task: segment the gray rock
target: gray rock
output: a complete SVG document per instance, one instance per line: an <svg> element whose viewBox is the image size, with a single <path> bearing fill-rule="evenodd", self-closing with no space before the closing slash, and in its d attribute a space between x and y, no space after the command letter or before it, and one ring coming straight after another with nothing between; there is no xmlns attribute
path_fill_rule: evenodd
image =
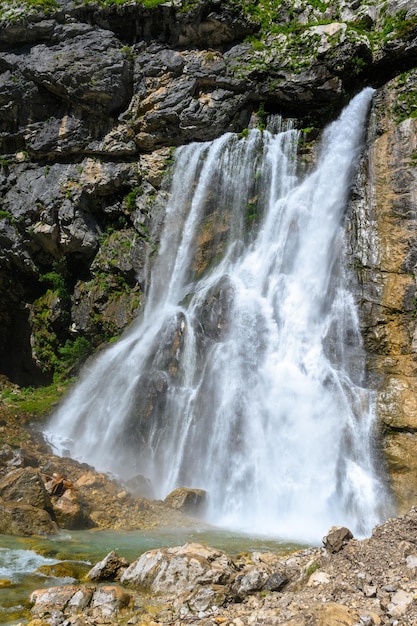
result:
<svg viewBox="0 0 417 626"><path fill-rule="evenodd" d="M61 614L61 620L57 623L67 623L65 618L75 614L84 613L98 619L109 618L116 615L124 608L128 607L131 602L131 596L123 589L115 585L96 587L89 585L82 586L70 585L59 586L46 589L38 589L31 593L30 600L32 605L31 613L38 618L47 617L51 615Z"/></svg>
<svg viewBox="0 0 417 626"><path fill-rule="evenodd" d="M219 550L192 543L177 547L158 550L151 550L146 552L130 565L120 579L123 584L129 584L148 589L154 593L177 594L194 591L197 586L211 584L224 584L234 572L234 566L227 554Z"/></svg>
<svg viewBox="0 0 417 626"><path fill-rule="evenodd" d="M5 500L29 505L39 509L52 510L52 507L50 499L38 470L31 468L20 468L8 473L0 481L0 497Z"/></svg>
<svg viewBox="0 0 417 626"><path fill-rule="evenodd" d="M269 578L269 572L265 567L259 566L253 566L236 575L231 585L231 591L238 599L242 599L247 595L251 593L265 588L265 586Z"/></svg>
<svg viewBox="0 0 417 626"><path fill-rule="evenodd" d="M164 503L173 508L192 515L201 515L204 511L207 498L207 491L200 489L195 489L183 487L179 487L166 496Z"/></svg>
<svg viewBox="0 0 417 626"><path fill-rule="evenodd" d="M262 589L270 591L281 591L286 585L289 582L287 577L284 573L280 572L275 572L270 574L263 585Z"/></svg>
<svg viewBox="0 0 417 626"><path fill-rule="evenodd" d="M86 575L86 580L95 581L118 580L129 565L129 562L124 558L119 556L115 551L111 551L103 560L95 564Z"/></svg>
<svg viewBox="0 0 417 626"><path fill-rule="evenodd" d="M329 552L334 553L339 552L353 537L352 533L348 528L344 527L335 526L330 529L327 535L323 538L323 542L324 546Z"/></svg>

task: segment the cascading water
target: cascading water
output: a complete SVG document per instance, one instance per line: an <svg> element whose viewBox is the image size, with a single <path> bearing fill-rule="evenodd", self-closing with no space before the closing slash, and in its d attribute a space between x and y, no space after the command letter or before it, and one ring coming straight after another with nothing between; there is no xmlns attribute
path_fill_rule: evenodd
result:
<svg viewBox="0 0 417 626"><path fill-rule="evenodd" d="M107 350L86 372L51 421L47 434L58 450L125 478L141 473L150 478L158 498L180 485L206 489L209 495L208 519L214 524L312 541L320 538L331 524L346 524L359 535L367 534L384 514L385 488L375 469L372 440L374 418L372 393L364 387L364 361L355 305L346 285L343 219L355 164L360 152L372 90L368 88L354 98L338 120L326 130L317 168L301 181L297 180L297 131L287 129L274 134L252 130L244 140L229 133L210 143L194 144L178 149L159 255L153 270L145 311L121 340Z"/></svg>

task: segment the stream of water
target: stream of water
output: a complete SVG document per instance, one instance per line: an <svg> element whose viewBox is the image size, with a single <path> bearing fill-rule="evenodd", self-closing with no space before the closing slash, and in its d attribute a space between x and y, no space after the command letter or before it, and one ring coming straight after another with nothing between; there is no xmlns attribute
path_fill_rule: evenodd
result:
<svg viewBox="0 0 417 626"><path fill-rule="evenodd" d="M355 303L347 287L344 220L351 185L362 145L373 90L367 89L355 97L324 135L316 168L307 175L300 176L297 155L299 132L285 127L274 132L251 130L245 139L229 133L212 142L178 148L159 252L152 274L144 312L124 336L89 367L51 420L46 434L59 453L68 454L127 480L141 473L152 482L155 497L162 498L177 486L200 487L208 492L207 521L220 526L315 542L334 524L348 525L357 536L366 535L384 515L385 488L373 455L374 396L365 386L364 357Z"/></svg>
<svg viewBox="0 0 417 626"><path fill-rule="evenodd" d="M27 622L30 618L29 596L33 590L60 585L77 583L77 579L70 575L72 568L82 568L82 576L96 563L112 550L132 562L144 552L156 548L180 545L191 541L208 545L224 550L233 557L243 552L272 552L278 554L286 554L305 546L286 543L269 538L234 533L230 531L212 530L169 529L165 528L152 531L129 532L115 531L65 531L49 538L25 538L0 535L0 623L4 626L13 626ZM69 570L67 575L54 570L51 566L65 564Z"/></svg>

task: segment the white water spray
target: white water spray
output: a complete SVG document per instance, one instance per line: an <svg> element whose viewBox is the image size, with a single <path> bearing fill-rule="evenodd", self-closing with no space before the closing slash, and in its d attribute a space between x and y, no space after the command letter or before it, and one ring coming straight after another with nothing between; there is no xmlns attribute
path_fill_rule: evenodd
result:
<svg viewBox="0 0 417 626"><path fill-rule="evenodd" d="M384 513L384 486L376 471L372 447L374 417L372 392L363 387L364 361L355 305L346 285L343 219L354 169L360 151L372 90L368 89L355 97L336 122L326 130L317 169L300 183L296 176L297 131L287 130L273 134L252 130L245 140L229 133L211 143L189 145L178 150L159 256L152 271L151 286L144 314L121 340L105 352L86 373L52 419L47 434L62 454L65 447L72 456L126 478L141 473L150 478L159 498L181 485L206 489L209 495L208 520L215 524L311 541L319 540L331 524L346 524L358 535L368 534Z"/></svg>

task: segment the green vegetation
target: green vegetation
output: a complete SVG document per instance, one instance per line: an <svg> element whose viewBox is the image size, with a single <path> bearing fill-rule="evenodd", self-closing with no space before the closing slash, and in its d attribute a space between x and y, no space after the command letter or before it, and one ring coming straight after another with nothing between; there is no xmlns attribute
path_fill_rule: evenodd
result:
<svg viewBox="0 0 417 626"><path fill-rule="evenodd" d="M391 36L399 38L407 38L413 34L414 34L417 29L417 16L406 19L406 9L398 11L395 15L389 15L385 17L381 35L384 40L391 38Z"/></svg>
<svg viewBox="0 0 417 626"><path fill-rule="evenodd" d="M261 102L258 108L257 114L258 118L258 126L257 124L258 129L262 131L266 129L267 123L267 114L264 107L264 103Z"/></svg>
<svg viewBox="0 0 417 626"><path fill-rule="evenodd" d="M39 282L48 285L47 291L32 303L31 313L33 332L33 350L42 367L44 372L54 376L54 380L59 380L76 370L93 350L91 343L85 337L69 337L68 327L70 322L71 295L68 287L69 273L65 258L54 264L52 270L39 277Z"/></svg>
<svg viewBox="0 0 417 626"><path fill-rule="evenodd" d="M62 396L65 391L73 381L68 378L65 382L61 381L55 382L49 386L36 388L30 387L16 389L12 388L2 390L0 394L0 400L7 406L13 408L13 410L25 413L32 417L46 417Z"/></svg>
<svg viewBox="0 0 417 626"><path fill-rule="evenodd" d="M84 362L89 355L93 353L93 346L86 338L81 336L75 339L68 339L63 346L58 349L58 353L60 358L58 370L58 374L73 370L74 368L78 368L80 364Z"/></svg>
<svg viewBox="0 0 417 626"><path fill-rule="evenodd" d="M58 296L62 301L66 303L70 298L68 290L63 274L56 271L51 271L39 277L40 282L45 282L49 284L52 288L52 290L56 292Z"/></svg>
<svg viewBox="0 0 417 626"><path fill-rule="evenodd" d="M353 57L351 60L351 66L353 67L353 71L355 75L359 75L367 68L367 64L365 60L363 58L357 57Z"/></svg>
<svg viewBox="0 0 417 626"><path fill-rule="evenodd" d="M60 7L56 0L12 0L11 2L8 0L0 0L0 19L7 19L11 21L18 19L24 10L42 12L48 14Z"/></svg>
<svg viewBox="0 0 417 626"><path fill-rule="evenodd" d="M89 4L97 4L105 7L110 6L117 6L122 5L128 2L132 3L131 2L132 0L82 0L79 2L86 5ZM147 8L151 8L160 4L167 0L134 0L138 4L142 4Z"/></svg>
<svg viewBox="0 0 417 626"><path fill-rule="evenodd" d="M55 382L61 381L76 371L93 351L93 345L84 337L68 338L62 346L59 338L64 334L69 322L69 313L67 308L62 308L56 291L49 289L46 293L33 303L32 308L33 334L33 350L42 367L43 372L52 375Z"/></svg>
<svg viewBox="0 0 417 626"><path fill-rule="evenodd" d="M12 215L9 211L5 210L0 210L0 219L7 219L11 222L15 221Z"/></svg>
<svg viewBox="0 0 417 626"><path fill-rule="evenodd" d="M393 111L397 124L409 118L417 118L417 89L415 81L415 70L411 70L411 72L407 72L400 75L397 80L398 88L398 95L396 103L393 107Z"/></svg>
<svg viewBox="0 0 417 626"><path fill-rule="evenodd" d="M317 561L315 561L307 567L305 571L306 576L309 577L316 571L319 569L320 569L320 563Z"/></svg>
<svg viewBox="0 0 417 626"><path fill-rule="evenodd" d="M142 186L136 186L126 195L125 200L126 206L129 211L135 210L136 206L136 200L143 192Z"/></svg>

